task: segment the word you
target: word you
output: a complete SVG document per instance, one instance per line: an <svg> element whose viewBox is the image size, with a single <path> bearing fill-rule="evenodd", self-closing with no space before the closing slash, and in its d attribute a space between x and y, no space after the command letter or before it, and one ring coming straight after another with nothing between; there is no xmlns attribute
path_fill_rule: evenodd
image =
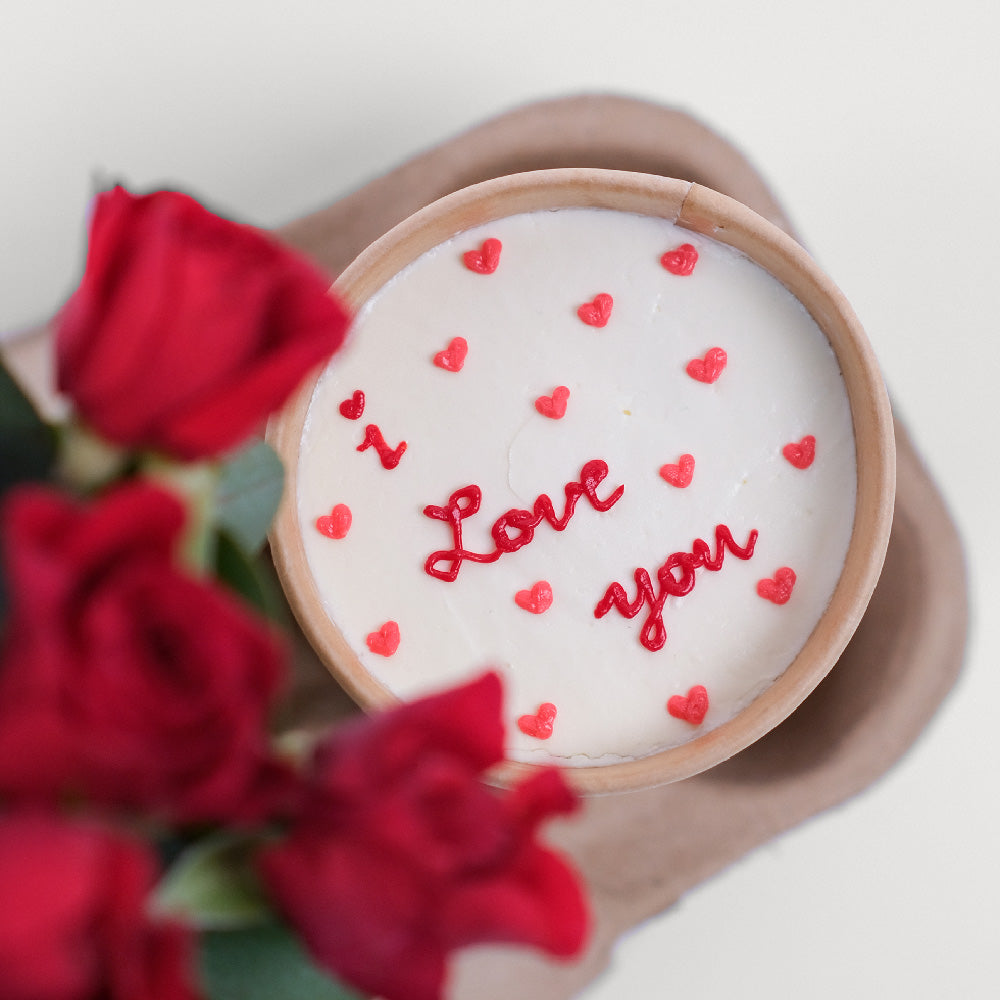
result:
<svg viewBox="0 0 1000 1000"><path fill-rule="evenodd" d="M663 620L663 607L668 596L685 596L695 587L695 571L701 567L714 572L720 570L723 564L726 549L743 561L751 559L758 535L757 529L751 530L745 546L736 545L729 527L720 524L715 528L716 547L714 557L707 542L699 538L694 541L691 552L680 551L669 555L657 572L658 592L655 592L649 573L643 568L636 569L634 575L637 591L636 599L630 601L623 587L617 582L611 584L595 608L594 618L602 618L613 608L626 618L634 618L648 605L649 611L640 633L640 642L647 650L656 651L664 646L668 635Z"/></svg>

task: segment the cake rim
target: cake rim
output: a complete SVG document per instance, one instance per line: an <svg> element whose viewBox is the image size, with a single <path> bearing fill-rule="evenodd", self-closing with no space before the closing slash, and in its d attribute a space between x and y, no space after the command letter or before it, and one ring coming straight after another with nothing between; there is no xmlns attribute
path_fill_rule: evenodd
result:
<svg viewBox="0 0 1000 1000"><path fill-rule="evenodd" d="M842 292L793 238L740 202L696 183L649 174L599 168L556 168L501 176L447 194L405 219L363 250L339 277L332 288L356 310L399 271L426 251L469 229L522 212L568 208L598 208L657 217L738 250L778 280L810 313L835 353L847 391L858 459L857 500L845 566L827 607L798 655L772 684L732 719L684 744L632 760L566 769L569 779L581 791L594 793L634 789L675 781L704 771L750 745L788 716L833 667L861 619L879 577L891 528L895 481L895 444L888 396L866 334ZM278 576L298 623L321 661L357 704L367 712L397 705L399 699L363 667L326 612L306 562L296 508L298 451L306 415L321 368L310 376L268 429L268 438L286 466L286 491L272 529L271 548ZM496 770L495 778L503 784L540 765L507 761Z"/></svg>

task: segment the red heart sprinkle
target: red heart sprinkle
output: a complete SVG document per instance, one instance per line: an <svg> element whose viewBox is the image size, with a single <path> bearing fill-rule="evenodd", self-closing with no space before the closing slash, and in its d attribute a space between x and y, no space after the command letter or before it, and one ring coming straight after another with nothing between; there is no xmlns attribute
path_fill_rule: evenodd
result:
<svg viewBox="0 0 1000 1000"><path fill-rule="evenodd" d="M400 631L398 625L394 620L386 621L377 631L368 634L366 641L368 648L374 653L388 657L393 655L397 650L400 643Z"/></svg>
<svg viewBox="0 0 1000 1000"><path fill-rule="evenodd" d="M696 685L690 688L686 696L680 695L671 696L667 703L667 710L670 715L694 725L700 725L704 719L709 707L709 700L708 693L705 687L701 685Z"/></svg>
<svg viewBox="0 0 1000 1000"><path fill-rule="evenodd" d="M350 529L352 522L352 512L346 504L341 503L334 506L330 514L320 516L315 523L320 533L332 539L341 539L345 537Z"/></svg>
<svg viewBox="0 0 1000 1000"><path fill-rule="evenodd" d="M534 614L542 614L550 608L553 602L553 591L548 581L538 581L528 590L519 590L515 596L515 601L519 607Z"/></svg>
<svg viewBox="0 0 1000 1000"><path fill-rule="evenodd" d="M659 471L660 476L670 485L680 488L686 488L692 481L695 464L694 456L688 454L683 454L676 464L664 464Z"/></svg>
<svg viewBox="0 0 1000 1000"><path fill-rule="evenodd" d="M773 578L765 578L757 582L757 591L758 595L776 604L783 605L790 599L796 580L796 573L790 567L783 567L777 570Z"/></svg>
<svg viewBox="0 0 1000 1000"><path fill-rule="evenodd" d="M365 406L365 394L360 390L356 390L349 399L346 399L340 403L339 410L344 417L351 420L359 419L363 414Z"/></svg>
<svg viewBox="0 0 1000 1000"><path fill-rule="evenodd" d="M728 358L725 350L718 347L713 347L706 353L704 357L691 360L686 367L686 373L692 378L700 382L710 384L715 382L721 375L727 364Z"/></svg>
<svg viewBox="0 0 1000 1000"><path fill-rule="evenodd" d="M699 257L697 249L689 243L685 243L663 254L660 260L662 266L670 273L680 276L687 276L692 273Z"/></svg>
<svg viewBox="0 0 1000 1000"><path fill-rule="evenodd" d="M539 706L537 713L533 715L529 714L520 716L517 721L518 728L527 735L539 739L547 739L552 735L553 725L557 713L556 706L551 703L544 703Z"/></svg>
<svg viewBox="0 0 1000 1000"><path fill-rule="evenodd" d="M564 386L558 386L553 391L551 396L539 396L535 402L535 408L542 415L552 419L561 419L565 414L568 400L570 393L568 388Z"/></svg>
<svg viewBox="0 0 1000 1000"><path fill-rule="evenodd" d="M447 371L458 372L463 368L468 351L467 341L461 337L455 337L450 342L447 348L436 353L433 360L435 365Z"/></svg>
<svg viewBox="0 0 1000 1000"><path fill-rule="evenodd" d="M798 443L793 442L785 445L782 450L783 457L796 468L802 470L807 468L814 462L816 438L812 435L807 435Z"/></svg>
<svg viewBox="0 0 1000 1000"><path fill-rule="evenodd" d="M612 295L605 293L599 293L592 301L580 305L577 311L578 317L587 325L602 328L606 325L610 317L613 305Z"/></svg>
<svg viewBox="0 0 1000 1000"><path fill-rule="evenodd" d="M463 255L463 260L466 267L474 272L482 274L491 274L498 268L502 246L501 240L494 238L489 238L482 243L480 250L467 251Z"/></svg>

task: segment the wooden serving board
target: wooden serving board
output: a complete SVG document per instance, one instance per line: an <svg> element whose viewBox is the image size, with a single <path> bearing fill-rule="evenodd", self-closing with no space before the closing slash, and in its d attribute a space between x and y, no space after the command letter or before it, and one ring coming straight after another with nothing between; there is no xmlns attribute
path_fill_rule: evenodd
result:
<svg viewBox="0 0 1000 1000"><path fill-rule="evenodd" d="M897 495L893 528L882 577L859 630L832 672L790 718L753 746L701 776L651 790L588 799L581 813L552 831L551 840L572 856L588 883L596 922L590 948L582 960L567 965L518 949L474 949L457 961L451 994L454 1000L551 1000L573 996L602 969L619 934L673 904L683 893L767 840L862 790L894 764L919 735L958 675L967 639L967 591L960 540L942 499L897 420ZM685 114L658 105L621 97L586 96L535 103L497 117L416 157L327 208L285 227L278 234L316 259L334 277L370 242L430 201L472 183L517 171L565 166L590 166L643 171L697 182L734 197L791 234L791 223L759 175L735 148ZM333 702L326 672L303 655L298 715L350 710L341 695Z"/></svg>
<svg viewBox="0 0 1000 1000"><path fill-rule="evenodd" d="M769 839L862 790L893 765L919 735L959 674L966 641L968 610L963 554L953 521L903 427L896 420L897 488L894 522L883 573L860 628L832 672L790 718L754 745L698 777L649 790L588 798L581 812L551 830L550 840L572 857L588 884L595 926L588 952L574 963L555 962L520 948L478 948L460 956L454 969L450 1000L558 1000L572 996L601 971L617 938L626 930L671 906L683 893ZM589 166L642 171L694 181L734 197L791 234L791 223L760 177L736 149L682 112L629 98L584 96L532 104L495 118L422 154L326 208L281 229L278 235L313 257L333 278L368 244L425 204L471 183L518 171L565 166ZM296 728L323 725L357 710L301 640L296 659L296 684L283 721ZM26 384L43 396L47 393L48 339L43 333L4 347L7 361Z"/></svg>

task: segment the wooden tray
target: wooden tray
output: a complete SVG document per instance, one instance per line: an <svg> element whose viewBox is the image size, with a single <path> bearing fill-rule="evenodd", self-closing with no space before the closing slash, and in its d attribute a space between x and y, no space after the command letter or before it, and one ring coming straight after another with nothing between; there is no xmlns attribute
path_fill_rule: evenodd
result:
<svg viewBox="0 0 1000 1000"><path fill-rule="evenodd" d="M601 970L620 933L673 904L684 892L767 840L860 791L891 767L919 735L956 678L962 662L967 632L967 591L961 544L944 503L897 419L897 494L894 523L883 574L862 624L834 670L790 718L756 744L705 774L657 789L588 799L581 814L552 831L551 839L572 856L589 884L596 927L588 953L575 964L556 963L520 949L477 949L458 959L451 994L455 1000L550 1000L572 996ZM793 235L789 219L752 166L727 142L681 112L628 98L587 96L535 103L495 118L418 156L330 206L278 232L336 275L371 241L430 201L468 184L517 171L562 166L593 166L642 171L696 181L736 198ZM333 701L326 673L305 653L301 659L297 718L351 710L342 695Z"/></svg>
<svg viewBox="0 0 1000 1000"><path fill-rule="evenodd" d="M453 971L452 1000L555 1000L572 996L602 969L619 934L673 904L683 893L769 839L862 790L892 766L919 735L958 676L967 633L967 591L961 543L943 502L897 419L897 492L894 522L883 574L859 630L832 672L790 718L750 748L702 775L652 790L587 799L581 814L551 830L551 840L571 856L588 883L596 925L588 951L577 963L558 963L521 949L481 948L460 956ZM517 171L562 166L593 166L643 171L695 181L736 198L790 233L790 222L760 177L736 149L683 113L633 99L586 96L532 104L494 119L420 155L332 205L284 228L277 234L312 256L334 277L370 242L431 200L474 182ZM295 726L322 725L357 710L301 641L296 660L296 684L284 721ZM12 368L43 397L47 392L48 338L41 334L4 347Z"/></svg>

